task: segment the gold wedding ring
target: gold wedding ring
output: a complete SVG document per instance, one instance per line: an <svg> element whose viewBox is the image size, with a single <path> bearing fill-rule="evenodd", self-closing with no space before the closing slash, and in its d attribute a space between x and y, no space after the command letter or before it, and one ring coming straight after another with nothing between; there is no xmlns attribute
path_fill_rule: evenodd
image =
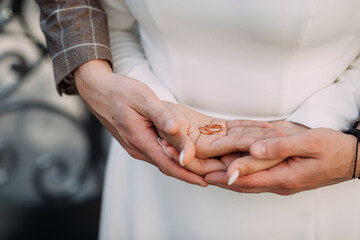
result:
<svg viewBox="0 0 360 240"><path fill-rule="evenodd" d="M199 129L200 133L208 135L212 135L212 134L221 132L222 130L222 126L217 124L208 124L210 125L206 125L203 127L199 127Z"/></svg>

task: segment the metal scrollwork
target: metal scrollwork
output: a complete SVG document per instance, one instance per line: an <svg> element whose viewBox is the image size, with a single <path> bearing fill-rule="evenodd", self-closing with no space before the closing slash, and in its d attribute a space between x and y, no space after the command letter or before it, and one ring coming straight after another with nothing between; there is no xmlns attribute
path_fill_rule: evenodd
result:
<svg viewBox="0 0 360 240"><path fill-rule="evenodd" d="M5 139L4 138L0 138L0 187L5 184L10 180L10 177L13 172L15 165L17 161L17 155L13 144Z"/></svg>
<svg viewBox="0 0 360 240"><path fill-rule="evenodd" d="M30 187L36 193L36 197L48 203L62 204L68 202L77 197L79 193L84 187L91 173L96 172L97 160L106 152L102 149L100 124L89 114L84 118L77 117L46 102L35 101L31 99L21 100L15 98L17 90L30 75L37 70L43 61L47 59L47 50L43 43L33 36L25 18L22 6L28 1L16 0L8 0L0 4L0 34L7 35L21 35L29 40L30 44L38 51L37 60L29 62L22 52L8 51L0 53L0 67L8 69L6 76L0 73L0 192L19 196L20 193L13 193L9 185ZM14 33L6 31L6 27L14 18L18 18L23 31ZM22 174L27 181L21 182L17 177Z"/></svg>

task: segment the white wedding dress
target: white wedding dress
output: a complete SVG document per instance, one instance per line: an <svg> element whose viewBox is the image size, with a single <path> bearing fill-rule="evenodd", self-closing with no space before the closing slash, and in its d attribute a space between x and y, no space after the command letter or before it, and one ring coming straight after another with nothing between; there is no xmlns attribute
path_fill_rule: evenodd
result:
<svg viewBox="0 0 360 240"><path fill-rule="evenodd" d="M176 102L218 118L229 119L289 120L311 127L328 127L343 131L358 117L360 102L360 0L251 0L101 0L103 7L108 14L115 71L146 83L163 100ZM200 188L163 175L156 167L130 157L117 142L113 141L107 166L102 211L100 239L275 239L280 240L297 239L301 240L316 239L360 239L360 184L356 180L285 197L267 193L261 194L241 194L214 187Z"/></svg>

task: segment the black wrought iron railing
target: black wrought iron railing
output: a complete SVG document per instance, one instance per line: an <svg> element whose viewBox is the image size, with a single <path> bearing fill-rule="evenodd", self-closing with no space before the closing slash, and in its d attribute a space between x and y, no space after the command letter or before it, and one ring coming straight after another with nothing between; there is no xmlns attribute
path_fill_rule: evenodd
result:
<svg viewBox="0 0 360 240"><path fill-rule="evenodd" d="M41 101L33 99L29 95L25 98L18 94L18 90L25 82L32 81L34 73L40 69L44 61L49 61L45 44L34 35L26 15L28 0L1 0L0 5L0 37L10 37L15 42L19 39L26 38L31 49L36 52L35 60L29 61L24 52L0 48L0 194L2 198L17 202L24 194L28 194L27 198L32 202L40 201L49 204L65 204L71 201L81 198L80 193L91 184L92 192L101 193L103 165L107 150L106 139L103 129L96 119L84 109L85 114L78 116L70 113L64 108L60 108L47 101ZM18 22L16 30L9 30L8 26L14 21ZM6 74L1 74L1 69L5 69ZM43 93L34 91L34 95ZM33 17L39 19L38 15ZM17 192L22 190L22 194Z"/></svg>

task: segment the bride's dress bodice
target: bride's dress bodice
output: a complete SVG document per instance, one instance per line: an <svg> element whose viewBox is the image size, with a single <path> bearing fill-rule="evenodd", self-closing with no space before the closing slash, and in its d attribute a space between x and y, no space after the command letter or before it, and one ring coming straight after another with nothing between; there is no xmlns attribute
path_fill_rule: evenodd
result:
<svg viewBox="0 0 360 240"><path fill-rule="evenodd" d="M315 92L333 83L346 69L359 53L360 47L360 27L359 0L259 0L255 1L235 0L127 0L127 5L139 23L143 48L154 72L161 81L167 86L178 101L191 107L212 113L219 113L228 116L252 118L280 118L290 114L306 99Z"/></svg>
<svg viewBox="0 0 360 240"><path fill-rule="evenodd" d="M345 130L357 116L360 103L360 59L356 57L360 51L360 0L101 0L104 8L108 15L115 72L127 75L147 84L161 99L175 101L214 115L226 118L236 117L270 119L285 118L312 127L325 126ZM162 175L155 167L133 160L114 139L111 150L106 175L100 239L270 239L299 239L303 240L324 239L360 239L358 214L351 214L359 211L360 189L356 181L284 197L269 194L251 195L226 191L213 187L202 189ZM136 34L137 22L139 26L141 45Z"/></svg>

